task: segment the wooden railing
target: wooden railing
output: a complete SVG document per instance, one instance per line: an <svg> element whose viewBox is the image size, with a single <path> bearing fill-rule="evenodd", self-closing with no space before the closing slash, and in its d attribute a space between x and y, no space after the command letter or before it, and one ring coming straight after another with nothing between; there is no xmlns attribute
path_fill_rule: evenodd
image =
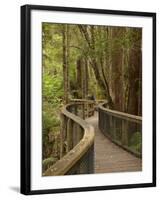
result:
<svg viewBox="0 0 160 200"><path fill-rule="evenodd" d="M98 110L99 118L98 122L99 124L99 128L103 134L115 143L138 157L142 157L142 117L136 116L121 112L111 110L107 107L107 103L103 100L97 101L81 99L75 99L70 101L71 103L63 107L61 114L61 134L60 155L60 159L53 165L42 174L45 176L66 175L69 174L85 174L94 173L94 131L93 127L86 122L85 119L93 115L95 110Z"/></svg>
<svg viewBox="0 0 160 200"><path fill-rule="evenodd" d="M136 156L138 157L142 157L142 117L129 114L112 110L109 109L106 102L104 103L103 103L98 106L99 122L99 128L104 135L106 136L115 143L123 148L128 151L132 153Z"/></svg>
<svg viewBox="0 0 160 200"><path fill-rule="evenodd" d="M94 130L92 126L87 123L84 119L94 114L94 108L95 102L90 100L72 100L72 103L68 104L62 109L61 116L61 136L60 155L60 159L52 166L43 173L44 176L65 175L66 174L85 174L94 173Z"/></svg>

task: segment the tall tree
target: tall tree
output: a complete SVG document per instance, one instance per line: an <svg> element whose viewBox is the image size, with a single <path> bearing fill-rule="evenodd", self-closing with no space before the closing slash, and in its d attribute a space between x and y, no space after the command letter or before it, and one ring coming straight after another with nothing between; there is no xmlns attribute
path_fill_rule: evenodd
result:
<svg viewBox="0 0 160 200"><path fill-rule="evenodd" d="M62 39L63 43L63 69L64 85L64 101L67 105L68 101L69 95L69 65L68 67L69 63L69 28L67 24L63 25L62 36L63 34L63 41Z"/></svg>
<svg viewBox="0 0 160 200"><path fill-rule="evenodd" d="M103 68L101 68L102 70L102 75L100 72L98 63L97 58L98 58L96 54L95 36L95 27L93 26L88 27L88 26L79 25L80 33L81 31L82 35L87 43L88 44L88 48L90 52L89 56L91 65L93 69L94 73L94 74L99 85L99 86L107 99L108 103L108 104L112 109L113 107L113 103L112 98L110 94L108 81L107 81L105 76L104 73Z"/></svg>

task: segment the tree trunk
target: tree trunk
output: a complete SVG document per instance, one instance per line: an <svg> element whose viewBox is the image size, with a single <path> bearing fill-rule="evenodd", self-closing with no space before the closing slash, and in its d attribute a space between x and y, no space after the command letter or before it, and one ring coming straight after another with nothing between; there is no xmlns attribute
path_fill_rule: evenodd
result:
<svg viewBox="0 0 160 200"><path fill-rule="evenodd" d="M122 111L124 112L128 112L129 100L130 86L129 75L130 71L129 66L130 52L130 48L128 45L127 47L123 47L122 50L122 83L123 87L122 100ZM128 38L130 34L130 32L129 28L125 28L124 33L124 37L127 37Z"/></svg>
<svg viewBox="0 0 160 200"><path fill-rule="evenodd" d="M110 47L109 54L109 60L111 77L111 81L112 95L114 103L114 109L117 110L122 111L122 93L123 89L122 82L121 70L122 66L122 51L119 47L116 42L114 42L122 33L121 34L121 29L116 27L109 27L109 49Z"/></svg>
<svg viewBox="0 0 160 200"><path fill-rule="evenodd" d="M88 94L88 89L89 75L88 71L89 63L87 57L85 60L85 65L84 63L85 69L85 78L84 76L85 80L85 98L87 98Z"/></svg>
<svg viewBox="0 0 160 200"><path fill-rule="evenodd" d="M68 71L69 66L68 68L69 60L69 41L68 43L69 36L69 32L68 25L64 25L63 28L63 33L62 31L63 39L63 69L64 85L64 101L66 105L68 103L69 91L69 71L68 73L69 69Z"/></svg>
<svg viewBox="0 0 160 200"><path fill-rule="evenodd" d="M77 98L81 98L80 99L82 98L82 93L81 82L82 78L81 63L81 59L78 59L77 62L76 66L77 70L75 71L77 71L76 75L77 75L76 79L77 85Z"/></svg>
<svg viewBox="0 0 160 200"><path fill-rule="evenodd" d="M132 30L132 33L134 37L133 39L134 40L133 45L130 51L130 55L129 64L130 68L129 73L129 81L131 86L130 89L128 111L128 113L136 115L141 115L142 113L142 74L142 60L141 47L141 43L142 33L141 29L136 29ZM138 35L138 42L137 39L134 39L135 38L135 34Z"/></svg>

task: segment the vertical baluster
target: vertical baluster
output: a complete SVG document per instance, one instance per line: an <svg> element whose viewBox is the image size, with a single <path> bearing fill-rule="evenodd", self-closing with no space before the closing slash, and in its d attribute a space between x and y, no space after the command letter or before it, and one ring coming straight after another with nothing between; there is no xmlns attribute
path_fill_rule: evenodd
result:
<svg viewBox="0 0 160 200"><path fill-rule="evenodd" d="M101 118L100 114L100 110L98 108L98 126L100 129L101 131L101 124L100 120Z"/></svg>
<svg viewBox="0 0 160 200"><path fill-rule="evenodd" d="M88 173L91 173L89 174L94 173L94 167L95 169L94 164L95 166L94 157L94 143L91 148L90 146L90 149L88 155Z"/></svg>
<svg viewBox="0 0 160 200"><path fill-rule="evenodd" d="M83 134L82 133L83 130L80 128L78 124L74 123L72 125L72 129L73 135L72 136L73 140L72 138L73 142L73 148L81 139Z"/></svg>
<svg viewBox="0 0 160 200"><path fill-rule="evenodd" d="M101 115L102 115L101 119L102 119L101 123L103 132L105 133L105 125L107 122L105 116L106 116L103 110L101 110Z"/></svg>
<svg viewBox="0 0 160 200"><path fill-rule="evenodd" d="M68 152L72 149L73 145L73 121L70 119L68 119L67 126L67 152Z"/></svg>
<svg viewBox="0 0 160 200"><path fill-rule="evenodd" d="M128 121L126 120L122 120L122 144L126 146L128 146Z"/></svg>
<svg viewBox="0 0 160 200"><path fill-rule="evenodd" d="M70 106L69 109L70 112L73 113L73 106Z"/></svg>
<svg viewBox="0 0 160 200"><path fill-rule="evenodd" d="M88 117L90 117L90 103L88 103Z"/></svg>
<svg viewBox="0 0 160 200"><path fill-rule="evenodd" d="M58 152L58 139L57 134L55 137L54 150L56 157L59 157Z"/></svg>
<svg viewBox="0 0 160 200"><path fill-rule="evenodd" d="M81 103L80 108L80 116L83 120L83 103Z"/></svg>
<svg viewBox="0 0 160 200"><path fill-rule="evenodd" d="M101 110L99 108L98 113L98 121L100 130L102 131L102 124L101 126L102 122L101 115Z"/></svg>
<svg viewBox="0 0 160 200"><path fill-rule="evenodd" d="M60 139L60 158L64 156L65 152L65 145L66 131L67 126L66 121L66 117L63 115L61 115L61 124Z"/></svg>
<svg viewBox="0 0 160 200"><path fill-rule="evenodd" d="M83 130L77 123L77 144L82 138L83 134Z"/></svg>
<svg viewBox="0 0 160 200"><path fill-rule="evenodd" d="M78 107L75 103L74 110L74 114L77 115L77 107Z"/></svg>
<svg viewBox="0 0 160 200"><path fill-rule="evenodd" d="M89 112L88 114L89 111L88 106L89 103L87 101L86 108L86 118L90 117L89 116Z"/></svg>
<svg viewBox="0 0 160 200"><path fill-rule="evenodd" d="M73 147L77 144L77 140L76 137L77 139L76 130L76 124L77 123L73 122L73 137L72 135L73 139Z"/></svg>
<svg viewBox="0 0 160 200"><path fill-rule="evenodd" d="M82 119L85 119L85 102L86 101L82 102Z"/></svg>
<svg viewBox="0 0 160 200"><path fill-rule="evenodd" d="M108 128L108 133L112 138L113 132L112 119L112 115L109 115L109 119Z"/></svg>
<svg viewBox="0 0 160 200"><path fill-rule="evenodd" d="M116 140L116 118L112 116L112 134L114 135L112 135L114 140Z"/></svg>
<svg viewBox="0 0 160 200"><path fill-rule="evenodd" d="M96 102L94 100L93 105L93 114L94 116L96 106Z"/></svg>
<svg viewBox="0 0 160 200"><path fill-rule="evenodd" d="M80 129L78 124L74 123L74 147L80 140Z"/></svg>
<svg viewBox="0 0 160 200"><path fill-rule="evenodd" d="M91 117L93 114L93 103L91 103Z"/></svg>
<svg viewBox="0 0 160 200"><path fill-rule="evenodd" d="M104 117L104 134L109 134L107 133L111 130L108 129L108 127L109 119L108 121L109 116L106 112L106 115L104 111L103 113Z"/></svg>
<svg viewBox="0 0 160 200"><path fill-rule="evenodd" d="M86 153L83 158L82 158L80 163L78 167L77 168L77 172L78 174L82 174L86 173L87 170L84 168L86 168L84 162L87 162L89 161L85 159L86 155ZM84 131L77 123L77 135L76 133L77 137L77 143L81 140L83 136L83 131ZM86 164L87 167L87 163Z"/></svg>

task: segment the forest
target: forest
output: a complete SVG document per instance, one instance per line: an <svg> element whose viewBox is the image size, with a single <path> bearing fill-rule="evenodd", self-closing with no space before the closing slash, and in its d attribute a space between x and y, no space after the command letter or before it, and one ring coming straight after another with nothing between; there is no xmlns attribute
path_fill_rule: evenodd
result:
<svg viewBox="0 0 160 200"><path fill-rule="evenodd" d="M42 87L42 96L43 106L42 110L43 128L43 135L42 139L43 143L43 172L47 169L49 165L55 163L60 157L59 147L60 143L60 112L62 107L67 104L73 99L84 99L105 100L108 102L109 108L134 115L142 116L142 28L89 25L85 25L42 23L42 56L43 60L42 73L43 80Z"/></svg>

